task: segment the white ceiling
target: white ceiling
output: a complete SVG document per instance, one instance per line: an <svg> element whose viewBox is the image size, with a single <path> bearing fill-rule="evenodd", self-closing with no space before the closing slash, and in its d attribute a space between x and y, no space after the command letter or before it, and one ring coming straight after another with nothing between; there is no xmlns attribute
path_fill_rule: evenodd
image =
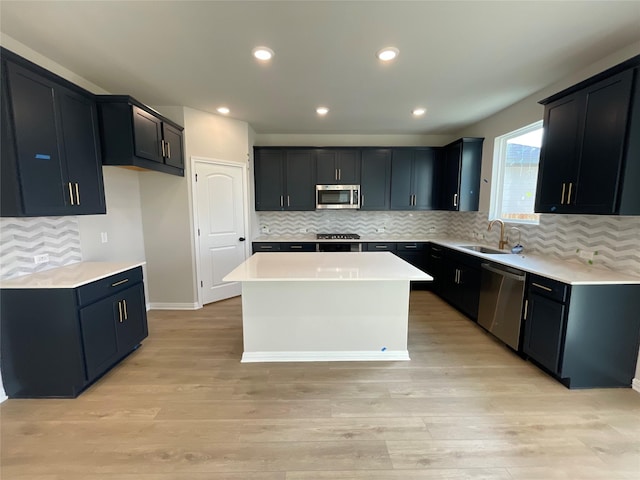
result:
<svg viewBox="0 0 640 480"><path fill-rule="evenodd" d="M156 1L122 2L102 1L0 1L0 31L112 93L129 94L150 105L181 105L215 113L217 107L224 104L231 109L230 117L248 122L257 133L443 134L455 132L514 103L620 49L640 40L640 1L549 1L545 2L427 1L258 1ZM399 48L400 56L390 65L381 65L374 53L388 44ZM256 45L267 45L276 52L269 65L258 64L250 55ZM415 120L409 112L417 105L428 108L425 117ZM325 118L316 117L315 108L322 104L332 109Z"/></svg>

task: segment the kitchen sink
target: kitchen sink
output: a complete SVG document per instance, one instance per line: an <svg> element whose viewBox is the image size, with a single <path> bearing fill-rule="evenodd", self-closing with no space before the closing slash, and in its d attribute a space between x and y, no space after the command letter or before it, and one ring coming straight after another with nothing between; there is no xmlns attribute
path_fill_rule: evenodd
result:
<svg viewBox="0 0 640 480"><path fill-rule="evenodd" d="M495 249L488 247L477 245L470 245L468 246L460 246L460 248L462 248L470 250L481 253L490 254L507 254L510 252L497 249Z"/></svg>

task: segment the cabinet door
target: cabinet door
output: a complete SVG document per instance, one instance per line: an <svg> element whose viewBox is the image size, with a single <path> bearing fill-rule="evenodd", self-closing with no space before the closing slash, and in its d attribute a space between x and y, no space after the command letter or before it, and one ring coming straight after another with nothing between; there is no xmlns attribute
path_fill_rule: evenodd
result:
<svg viewBox="0 0 640 480"><path fill-rule="evenodd" d="M391 149L365 149L362 151L361 172L361 210L388 210L390 206L391 164Z"/></svg>
<svg viewBox="0 0 640 480"><path fill-rule="evenodd" d="M409 210L413 209L412 201L413 189L413 180L412 173L414 152L410 150L392 149L391 179L391 210Z"/></svg>
<svg viewBox="0 0 640 480"><path fill-rule="evenodd" d="M286 210L315 210L315 167L315 152L312 150L287 150L285 153L285 171L286 193L284 203Z"/></svg>
<svg viewBox="0 0 640 480"><path fill-rule="evenodd" d="M98 133L97 109L94 100L66 89L60 88L59 93L60 114L61 119L64 155L66 162L69 182L72 186L72 193L73 205L71 212L82 214L91 214L106 213L106 210Z"/></svg>
<svg viewBox="0 0 640 480"><path fill-rule="evenodd" d="M480 178L482 161L482 148L484 139L480 138L462 140L462 147L460 166L460 178L458 208L459 211L478 211L479 205Z"/></svg>
<svg viewBox="0 0 640 480"><path fill-rule="evenodd" d="M535 212L548 213L568 211L567 201L570 183L575 183L576 164L578 141L578 125L581 108L579 95L575 94L546 105L544 119L544 135L540 158L535 207Z"/></svg>
<svg viewBox="0 0 640 480"><path fill-rule="evenodd" d="M163 137L166 143L165 160L165 164L184 169L183 144L183 136L181 131L166 123L163 123Z"/></svg>
<svg viewBox="0 0 640 480"><path fill-rule="evenodd" d="M584 115L584 125L577 182L574 195L570 200L573 206L578 208L573 211L594 214L611 214L616 212L616 203L626 135L627 119L631 95L633 71L629 70L588 88L586 92L586 109Z"/></svg>
<svg viewBox="0 0 640 480"><path fill-rule="evenodd" d="M143 285L139 284L118 294L115 306L117 310L115 313L118 350L120 355L123 356L141 342L148 334L146 316L146 311L144 297Z"/></svg>
<svg viewBox="0 0 640 480"><path fill-rule="evenodd" d="M91 381L104 372L119 359L116 328L114 317L117 308L117 301L110 297L80 309L80 320L88 380Z"/></svg>
<svg viewBox="0 0 640 480"><path fill-rule="evenodd" d="M467 266L460 266L459 269L460 272L458 276L458 287L460 291L460 301L458 308L471 318L477 321L478 314L481 278L481 270Z"/></svg>
<svg viewBox="0 0 640 480"><path fill-rule="evenodd" d="M561 346L565 314L565 305L533 293L528 295L527 314L525 321L525 331L523 347L523 351L533 359L553 373L559 373L559 363L561 351Z"/></svg>
<svg viewBox="0 0 640 480"><path fill-rule="evenodd" d="M443 190L442 207L443 210L455 211L459 210L459 196L460 174L462 147L462 143L457 143L447 147L445 151L444 162Z"/></svg>
<svg viewBox="0 0 640 480"><path fill-rule="evenodd" d="M9 93L13 114L13 123L19 169L19 175L24 213L28 215L63 215L67 213L71 200L58 141L60 125L56 110L55 86L52 82L29 70L7 61L7 73L9 81Z"/></svg>
<svg viewBox="0 0 640 480"><path fill-rule="evenodd" d="M283 210L284 206L284 151L275 149L255 149L255 167L254 171L255 189L255 207L257 211L266 211Z"/></svg>
<svg viewBox="0 0 640 480"><path fill-rule="evenodd" d="M361 181L360 174L360 151L356 149L347 149L343 150L338 150L337 153L336 164L338 172L338 183L345 185L359 185Z"/></svg>
<svg viewBox="0 0 640 480"><path fill-rule="evenodd" d="M431 210L435 208L434 197L433 192L435 168L435 152L431 149L417 149L414 151L413 178L414 208L418 210Z"/></svg>
<svg viewBox="0 0 640 480"><path fill-rule="evenodd" d="M164 163L162 152L162 121L149 113L135 106L132 106L134 137L134 152L136 156L161 163Z"/></svg>
<svg viewBox="0 0 640 480"><path fill-rule="evenodd" d="M322 149L317 152L316 160L317 162L316 170L317 168L317 184L338 184L337 155L337 151L333 149Z"/></svg>

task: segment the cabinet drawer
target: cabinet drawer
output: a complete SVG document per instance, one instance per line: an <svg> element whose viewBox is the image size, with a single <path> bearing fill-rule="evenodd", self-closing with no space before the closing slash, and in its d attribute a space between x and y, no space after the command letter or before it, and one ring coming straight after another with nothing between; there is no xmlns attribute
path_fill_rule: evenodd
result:
<svg viewBox="0 0 640 480"><path fill-rule="evenodd" d="M397 251L424 251L428 250L428 243L412 242L403 242L395 244Z"/></svg>
<svg viewBox="0 0 640 480"><path fill-rule="evenodd" d="M262 252L272 252L281 250L281 243L277 242L253 242L252 246L253 248L253 253Z"/></svg>
<svg viewBox="0 0 640 480"><path fill-rule="evenodd" d="M368 242L366 245L366 251L396 251L396 244L393 242Z"/></svg>
<svg viewBox="0 0 640 480"><path fill-rule="evenodd" d="M86 305L95 301L113 294L128 288L137 283L141 282L143 277L142 267L136 267L136 268L128 270L82 286L77 289L78 302L79 306Z"/></svg>
<svg viewBox="0 0 640 480"><path fill-rule="evenodd" d="M316 252L316 243L301 242L299 243L283 243L281 247L282 251L301 252Z"/></svg>
<svg viewBox="0 0 640 480"><path fill-rule="evenodd" d="M566 302L568 299L569 289L569 285L563 283L558 281L535 275L529 275L529 292L533 293L561 302Z"/></svg>

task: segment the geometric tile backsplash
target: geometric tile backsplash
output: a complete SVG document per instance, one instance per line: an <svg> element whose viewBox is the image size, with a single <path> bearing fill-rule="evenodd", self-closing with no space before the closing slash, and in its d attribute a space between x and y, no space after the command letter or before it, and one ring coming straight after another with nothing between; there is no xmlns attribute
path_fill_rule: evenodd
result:
<svg viewBox="0 0 640 480"><path fill-rule="evenodd" d="M0 278L6 279L82 261L82 257L78 222L76 216L65 216L63 217L44 217L0 218ZM33 256L47 254L49 258L47 263L35 264Z"/></svg>
<svg viewBox="0 0 640 480"><path fill-rule="evenodd" d="M304 212L257 212L259 226L268 226L271 235L300 235L300 228L306 228L309 233L328 232L358 233L362 236L379 235L394 235L424 237L450 237L498 245L499 228L487 232L488 214L484 212L444 212L440 211L408 212L325 211ZM516 226L520 232L520 241L527 252L586 263L578 254L579 250L598 253L593 257L593 265L640 275L640 216L561 215L557 214L542 214L539 225L506 224L511 245L516 242L518 233L509 228ZM385 227L385 234L376 233L377 228Z"/></svg>

